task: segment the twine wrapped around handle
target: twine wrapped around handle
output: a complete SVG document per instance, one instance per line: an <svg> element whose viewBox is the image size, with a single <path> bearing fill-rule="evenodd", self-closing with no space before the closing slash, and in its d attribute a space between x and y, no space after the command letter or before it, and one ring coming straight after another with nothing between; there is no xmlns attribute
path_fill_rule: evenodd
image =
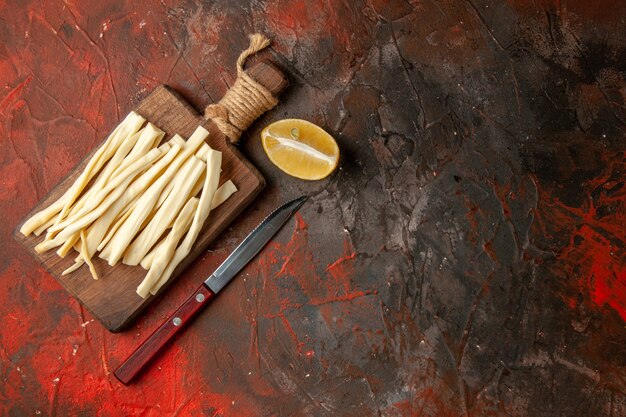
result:
<svg viewBox="0 0 626 417"><path fill-rule="evenodd" d="M277 105L278 101L266 87L256 81L243 70L243 66L248 57L269 46L270 40L258 33L250 36L250 46L241 53L237 61L237 80L218 103L209 105L205 110L205 118L212 120L226 137L233 143L237 142L244 131L262 114Z"/></svg>

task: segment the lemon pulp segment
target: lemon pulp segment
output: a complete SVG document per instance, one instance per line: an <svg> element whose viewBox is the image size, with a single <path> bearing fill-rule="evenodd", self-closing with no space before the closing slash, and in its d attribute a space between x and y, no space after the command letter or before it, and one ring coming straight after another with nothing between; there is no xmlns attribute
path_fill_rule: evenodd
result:
<svg viewBox="0 0 626 417"><path fill-rule="evenodd" d="M325 178L334 171L338 164L340 152L336 142L328 133L313 123L299 119L284 119L271 124L264 129L261 134L263 147L271 162L284 172L295 177L307 180L316 180Z"/></svg>

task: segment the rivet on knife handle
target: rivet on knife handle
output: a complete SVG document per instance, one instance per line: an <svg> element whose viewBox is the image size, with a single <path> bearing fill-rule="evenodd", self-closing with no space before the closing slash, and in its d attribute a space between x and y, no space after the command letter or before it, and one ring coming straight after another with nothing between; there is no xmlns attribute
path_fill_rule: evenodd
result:
<svg viewBox="0 0 626 417"><path fill-rule="evenodd" d="M152 334L114 373L118 380L125 384L130 383L134 378L166 344L178 332L205 306L214 298L215 294L203 284L198 289L198 290L184 302L178 310Z"/></svg>

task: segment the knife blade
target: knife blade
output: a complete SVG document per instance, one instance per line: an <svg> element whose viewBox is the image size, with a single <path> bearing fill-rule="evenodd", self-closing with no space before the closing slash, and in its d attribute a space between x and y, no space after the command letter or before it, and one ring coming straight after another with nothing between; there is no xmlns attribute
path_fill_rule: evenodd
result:
<svg viewBox="0 0 626 417"><path fill-rule="evenodd" d="M304 196L287 203L270 213L241 243L204 283L210 290L216 294L229 282L233 279L236 275L265 245L280 229L284 224L299 208L308 197Z"/></svg>
<svg viewBox="0 0 626 417"><path fill-rule="evenodd" d="M126 385L130 383L137 375L172 338L202 310L241 270L269 241L294 214L306 200L307 196L303 196L286 203L271 212L237 247L227 258L201 285L167 320L115 370L114 374L119 381Z"/></svg>

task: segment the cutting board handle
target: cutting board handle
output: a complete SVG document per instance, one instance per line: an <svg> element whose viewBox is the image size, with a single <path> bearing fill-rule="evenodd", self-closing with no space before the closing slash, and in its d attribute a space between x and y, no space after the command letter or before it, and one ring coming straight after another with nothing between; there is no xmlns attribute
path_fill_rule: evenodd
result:
<svg viewBox="0 0 626 417"><path fill-rule="evenodd" d="M250 124L264 112L270 109L278 102L276 98L288 85L288 81L284 73L268 60L255 62L245 73L255 82L266 89L265 94L260 93L252 84L246 82L240 75L232 87L226 93L219 103L209 105L205 108L204 115L205 119L213 121L231 143L237 143L242 132L246 130Z"/></svg>

